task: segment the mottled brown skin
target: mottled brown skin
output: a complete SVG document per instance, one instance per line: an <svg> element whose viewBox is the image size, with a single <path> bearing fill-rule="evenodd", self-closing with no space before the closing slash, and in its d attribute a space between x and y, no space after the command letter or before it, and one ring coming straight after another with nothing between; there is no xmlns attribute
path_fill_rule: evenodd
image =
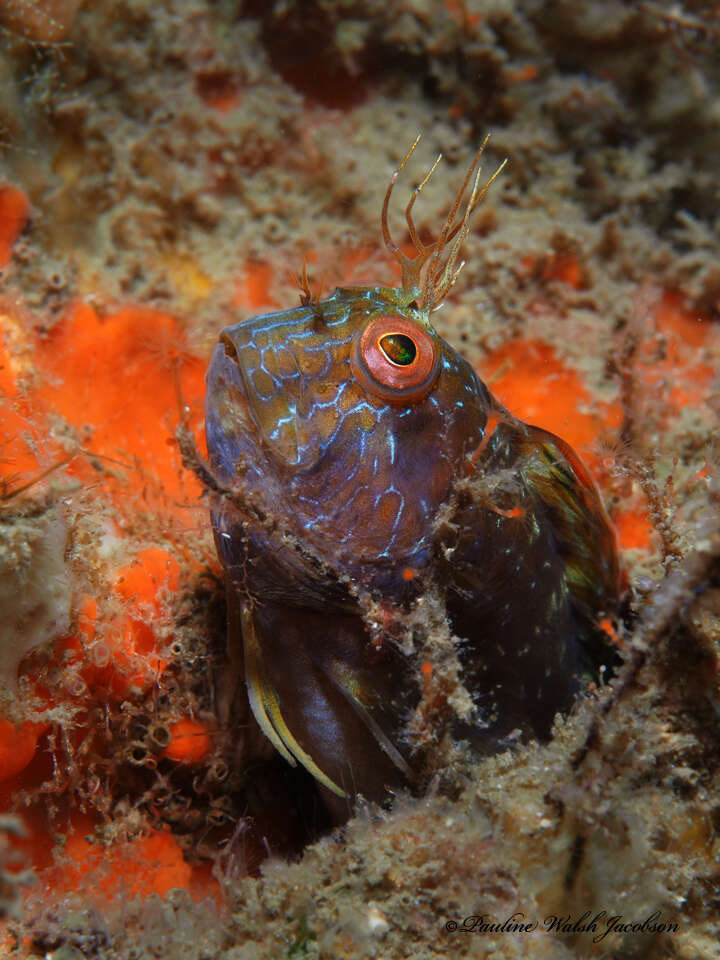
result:
<svg viewBox="0 0 720 960"><path fill-rule="evenodd" d="M514 729L547 737L555 713L569 708L586 672L594 670L606 654L596 622L617 603L618 571L614 535L593 483L571 450L560 439L515 419L492 396L467 363L429 327L429 310L420 310L404 288L346 288L317 303L239 323L223 330L208 375L206 426L211 469L228 495L214 495L213 524L218 552L226 574L231 658L244 678L251 708L264 732L289 761L306 765L341 810L358 794L382 801L387 789L411 782L419 761L405 735L405 722L419 695L417 664L389 636L372 637L355 599L361 593L375 598L391 620L404 612L430 580L442 588L476 716L455 731L484 751L501 748ZM409 319L433 343L437 358L436 378L424 397L395 402L376 395L355 377L350 354L369 323L381 316ZM238 716L249 713L241 690L236 693Z"/></svg>

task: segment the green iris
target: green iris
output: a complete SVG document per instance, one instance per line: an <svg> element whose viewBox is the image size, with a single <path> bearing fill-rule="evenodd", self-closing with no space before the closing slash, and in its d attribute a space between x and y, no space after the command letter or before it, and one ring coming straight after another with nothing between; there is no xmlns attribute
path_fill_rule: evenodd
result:
<svg viewBox="0 0 720 960"><path fill-rule="evenodd" d="M410 365L415 359L417 355L417 348L413 340L409 337L400 333L392 333L384 336L380 339L379 344L380 348L389 360L396 365L405 366Z"/></svg>

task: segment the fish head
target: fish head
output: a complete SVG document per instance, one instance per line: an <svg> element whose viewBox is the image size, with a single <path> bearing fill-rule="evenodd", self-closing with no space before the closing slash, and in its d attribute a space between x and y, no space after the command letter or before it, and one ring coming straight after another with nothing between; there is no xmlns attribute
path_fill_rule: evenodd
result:
<svg viewBox="0 0 720 960"><path fill-rule="evenodd" d="M333 567L364 564L399 566L422 565L428 553L435 519L455 480L466 471L469 453L481 440L491 396L467 362L435 332L426 312L409 302L402 288L341 288L324 301L235 324L222 331L208 377L207 432L212 465L239 494L262 502L262 508Z"/></svg>

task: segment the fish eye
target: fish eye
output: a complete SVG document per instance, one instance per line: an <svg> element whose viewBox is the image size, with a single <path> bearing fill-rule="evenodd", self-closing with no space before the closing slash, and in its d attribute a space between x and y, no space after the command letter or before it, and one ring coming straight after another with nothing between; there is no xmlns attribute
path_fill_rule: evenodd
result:
<svg viewBox="0 0 720 960"><path fill-rule="evenodd" d="M416 323L400 316L384 315L373 319L356 339L351 358L351 366L356 379L366 391L391 403L399 404L418 402L428 394L436 379L439 367L438 356L434 338L424 329Z"/></svg>
<svg viewBox="0 0 720 960"><path fill-rule="evenodd" d="M407 366L411 364L415 361L417 354L417 348L413 339L402 333L393 333L385 335L379 339L378 344L379 347L385 355L389 362L399 366Z"/></svg>

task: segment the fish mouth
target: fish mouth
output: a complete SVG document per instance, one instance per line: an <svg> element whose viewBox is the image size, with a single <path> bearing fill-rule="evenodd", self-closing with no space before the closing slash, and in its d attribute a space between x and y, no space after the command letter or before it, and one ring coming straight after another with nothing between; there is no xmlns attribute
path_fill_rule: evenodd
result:
<svg viewBox="0 0 720 960"><path fill-rule="evenodd" d="M243 583L253 584L253 590L272 602L307 603L326 610L330 601L345 608L347 602L345 593L329 575L320 575L314 552L305 549L306 532L303 517L293 496L293 448L286 442L284 448L273 434L273 419L267 409L268 399L257 392L251 378L252 366L244 361L241 338L232 337L232 327L229 334L224 331L215 349L207 377L205 426L209 461L212 475L219 485L220 496L212 500L213 525L219 552L227 571L242 570ZM254 558L252 563L245 565L248 554Z"/></svg>
<svg viewBox="0 0 720 960"><path fill-rule="evenodd" d="M232 405L233 415L233 420L237 428L245 428L247 432L253 433L259 430L253 415L252 390L239 359L237 347L230 336L224 330L220 336L218 349L216 353L217 357L213 365L222 364L225 375L223 379L228 395L228 402Z"/></svg>
<svg viewBox="0 0 720 960"><path fill-rule="evenodd" d="M220 339L224 364L232 366L232 398L233 418L238 428L251 435L258 445L288 469L305 470L314 466L319 459L322 445L314 427L310 413L312 406L308 395L306 379L302 373L296 356L287 342L282 345L282 366L278 361L278 351L270 347L260 351L250 342L241 324L221 332Z"/></svg>

